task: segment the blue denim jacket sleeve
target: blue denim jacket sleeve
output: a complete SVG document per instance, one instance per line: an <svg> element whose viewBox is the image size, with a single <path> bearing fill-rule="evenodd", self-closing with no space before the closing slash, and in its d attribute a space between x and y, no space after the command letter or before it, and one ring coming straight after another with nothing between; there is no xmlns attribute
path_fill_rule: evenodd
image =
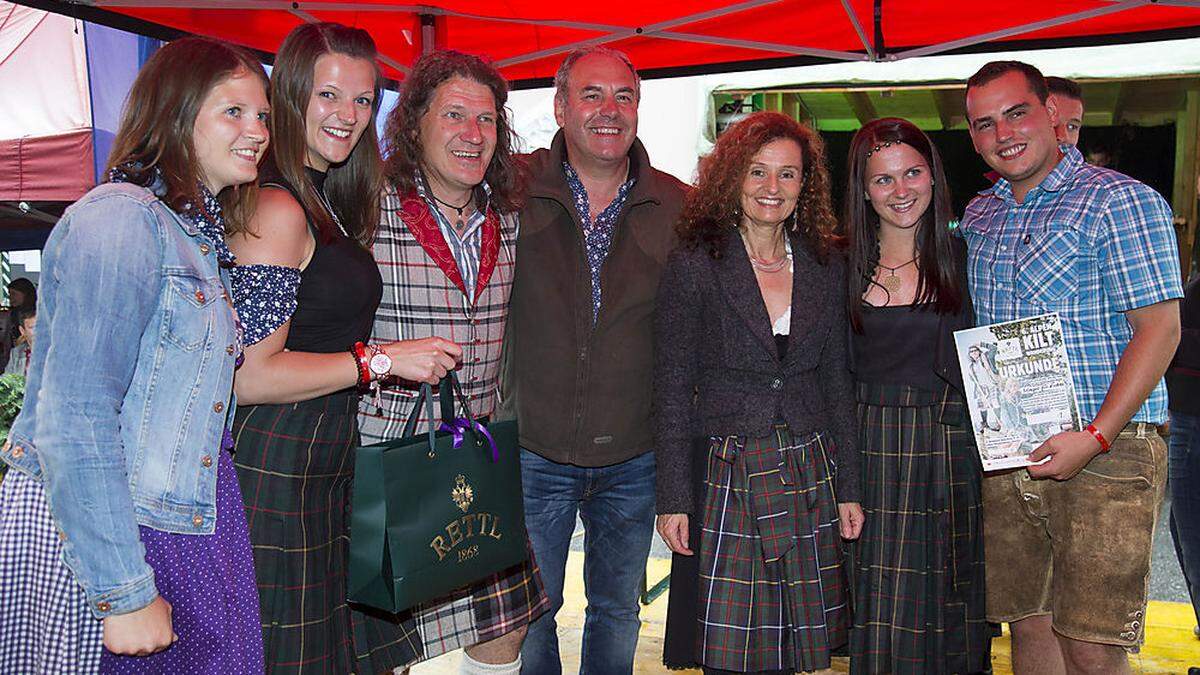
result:
<svg viewBox="0 0 1200 675"><path fill-rule="evenodd" d="M46 261L46 270L56 287L46 307L50 326L38 328L50 341L41 374L36 429L37 450L51 509L64 537L64 559L85 591L92 610L98 616L127 613L144 607L157 597L152 570L145 560L126 472L126 459L120 433L119 413L137 363L142 334L157 306L162 273L160 224L151 206L128 195L106 195L80 207L58 226L67 228Z"/></svg>

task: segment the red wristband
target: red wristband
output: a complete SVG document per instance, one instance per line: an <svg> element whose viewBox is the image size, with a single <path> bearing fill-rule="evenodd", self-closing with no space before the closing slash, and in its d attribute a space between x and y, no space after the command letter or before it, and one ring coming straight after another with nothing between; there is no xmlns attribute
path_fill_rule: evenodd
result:
<svg viewBox="0 0 1200 675"><path fill-rule="evenodd" d="M1104 453L1108 452L1110 448L1110 443L1106 438L1101 431L1096 428L1094 424L1090 424L1084 429L1093 435L1099 443L1101 448L1101 452Z"/></svg>
<svg viewBox="0 0 1200 675"><path fill-rule="evenodd" d="M358 373L358 386L365 388L371 384L372 378L366 353L366 345L362 342L356 342L350 350L355 358L356 365Z"/></svg>

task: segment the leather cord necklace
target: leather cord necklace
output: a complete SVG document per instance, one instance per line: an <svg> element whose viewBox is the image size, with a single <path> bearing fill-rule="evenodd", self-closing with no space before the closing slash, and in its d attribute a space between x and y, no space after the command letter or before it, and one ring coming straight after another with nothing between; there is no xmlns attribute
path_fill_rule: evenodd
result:
<svg viewBox="0 0 1200 675"><path fill-rule="evenodd" d="M890 267L880 262L878 264L880 268L888 270L889 275L881 279L881 284L889 294L898 292L901 288L903 284L902 279L895 272L917 261L917 257L914 258L896 267Z"/></svg>
<svg viewBox="0 0 1200 675"><path fill-rule="evenodd" d="M472 203L474 196L469 191L467 200L463 205L458 206L440 199L430 189L429 193L433 200L439 204L452 209L457 213L457 221L454 228L459 231L463 230L464 226L463 215L464 210Z"/></svg>

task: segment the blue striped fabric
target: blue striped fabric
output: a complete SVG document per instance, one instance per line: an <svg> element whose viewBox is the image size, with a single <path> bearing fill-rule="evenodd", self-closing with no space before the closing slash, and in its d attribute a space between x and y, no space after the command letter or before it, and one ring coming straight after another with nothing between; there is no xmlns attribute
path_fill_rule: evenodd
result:
<svg viewBox="0 0 1200 675"><path fill-rule="evenodd" d="M1118 172L1085 164L1077 148L1062 145L1063 158L1049 175L1018 204L1006 179L979 194L967 207L960 229L968 245L970 290L980 325L1017 319L1054 311L1060 314L1081 412L1085 421L1094 419L1106 395L1122 353L1133 333L1122 312L1183 296L1171 209L1159 194L1147 186ZM1140 422L1161 423L1166 420L1167 390L1161 381L1132 419Z"/></svg>
<svg viewBox="0 0 1200 675"><path fill-rule="evenodd" d="M418 173L415 183L418 195L425 201L437 221L443 236L454 258L469 296L473 298L479 273L482 239L482 226L490 203L491 189L485 180L480 184L484 197L480 208L476 209L466 220L463 232L458 233L430 196L423 176Z"/></svg>

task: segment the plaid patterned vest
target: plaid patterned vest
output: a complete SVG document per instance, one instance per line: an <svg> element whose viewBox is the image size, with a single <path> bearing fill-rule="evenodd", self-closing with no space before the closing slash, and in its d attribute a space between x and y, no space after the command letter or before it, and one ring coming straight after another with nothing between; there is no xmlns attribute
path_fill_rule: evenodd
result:
<svg viewBox="0 0 1200 675"><path fill-rule="evenodd" d="M491 415L496 404L501 352L514 269L518 223L516 214L498 214L490 208L483 225L479 273L477 285L468 296L453 256L427 204L414 193L402 197L389 185L381 197L381 219L372 249L384 281L384 294L375 318L372 341L381 342L441 336L463 347L462 366L457 372L474 416ZM382 389L382 415L372 396L363 396L358 423L364 444L398 438L415 403L415 389L393 386ZM427 418L422 410L418 430L426 429Z"/></svg>

